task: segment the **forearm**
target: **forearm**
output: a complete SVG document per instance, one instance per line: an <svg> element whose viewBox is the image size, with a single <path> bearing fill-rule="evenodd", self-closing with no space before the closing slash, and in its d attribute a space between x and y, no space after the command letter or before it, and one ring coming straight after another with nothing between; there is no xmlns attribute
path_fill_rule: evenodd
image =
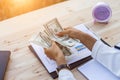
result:
<svg viewBox="0 0 120 80"><path fill-rule="evenodd" d="M80 36L78 38L81 42L82 43L90 50L92 51L92 49L96 41L97 40L88 34L81 32L80 31L78 35Z"/></svg>
<svg viewBox="0 0 120 80"><path fill-rule="evenodd" d="M117 76L120 77L120 72L119 74L120 70L120 66L119 68L120 64L119 62L120 60L120 51L112 47L110 47L106 45L102 42L99 40L94 44L92 51L92 57L97 60L97 61L103 65L107 68Z"/></svg>

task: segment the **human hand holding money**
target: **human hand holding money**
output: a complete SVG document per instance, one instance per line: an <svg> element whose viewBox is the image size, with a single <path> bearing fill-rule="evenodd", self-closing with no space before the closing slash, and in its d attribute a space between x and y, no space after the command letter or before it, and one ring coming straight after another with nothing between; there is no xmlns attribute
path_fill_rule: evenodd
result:
<svg viewBox="0 0 120 80"><path fill-rule="evenodd" d="M59 23L57 19L54 19L50 21L44 25L46 29L51 35L51 39L52 39L62 45L66 47L71 47L75 45L77 41L76 40L69 37L67 36L69 35L65 35L61 37L56 35L57 34L62 31L63 31L63 29Z"/></svg>
<svg viewBox="0 0 120 80"><path fill-rule="evenodd" d="M52 43L51 44L52 40L63 46L62 48L66 55L69 55L66 53L68 53L72 54L68 51L70 50L66 50L69 48L73 46L77 43L78 43L78 41L69 37L66 35L65 35L61 37L57 35L55 35L63 31L63 29L59 23L57 19L54 19L50 21L44 25L45 31L44 29L41 33L40 31L39 34L35 35L36 36L32 38L31 42L32 42L38 45L44 47L42 48L47 48L51 47Z"/></svg>
<svg viewBox="0 0 120 80"><path fill-rule="evenodd" d="M64 55L62 51L54 41L52 41L52 43L51 47L47 48L44 49L47 56L51 59L55 60L56 61L58 65L65 64L66 64L65 56Z"/></svg>

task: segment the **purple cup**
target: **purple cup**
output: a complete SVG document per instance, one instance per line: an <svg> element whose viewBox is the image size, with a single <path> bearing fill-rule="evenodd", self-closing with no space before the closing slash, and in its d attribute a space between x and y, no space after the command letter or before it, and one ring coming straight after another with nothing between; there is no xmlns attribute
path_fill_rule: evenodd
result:
<svg viewBox="0 0 120 80"><path fill-rule="evenodd" d="M93 17L95 22L98 22L107 23L110 19L112 15L112 11L108 4L103 2L98 2L100 3L97 3L93 9L92 14Z"/></svg>

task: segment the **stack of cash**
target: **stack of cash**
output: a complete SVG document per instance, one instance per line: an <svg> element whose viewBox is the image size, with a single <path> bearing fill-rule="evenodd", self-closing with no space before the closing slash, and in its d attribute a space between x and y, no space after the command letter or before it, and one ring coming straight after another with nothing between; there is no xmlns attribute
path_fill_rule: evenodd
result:
<svg viewBox="0 0 120 80"><path fill-rule="evenodd" d="M56 18L52 20L45 24L44 27L45 30L42 31L32 37L30 41L31 42L43 47L44 48L49 48L52 44L52 40L58 43L59 47L62 49L65 54L66 55L68 55L73 54L69 51L70 47L73 47L77 42L78 44L79 40L73 39L69 37L66 35L65 35L62 37L57 36L56 34L62 31L63 31L63 29Z"/></svg>

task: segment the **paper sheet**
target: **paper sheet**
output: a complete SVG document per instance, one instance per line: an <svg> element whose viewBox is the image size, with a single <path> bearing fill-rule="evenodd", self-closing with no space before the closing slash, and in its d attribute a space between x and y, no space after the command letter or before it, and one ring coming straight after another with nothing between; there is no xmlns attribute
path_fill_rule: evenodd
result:
<svg viewBox="0 0 120 80"><path fill-rule="evenodd" d="M120 80L120 78L119 78L116 76L106 68L95 60L93 59L91 60L78 68L78 69L84 76L88 78L88 80Z"/></svg>

